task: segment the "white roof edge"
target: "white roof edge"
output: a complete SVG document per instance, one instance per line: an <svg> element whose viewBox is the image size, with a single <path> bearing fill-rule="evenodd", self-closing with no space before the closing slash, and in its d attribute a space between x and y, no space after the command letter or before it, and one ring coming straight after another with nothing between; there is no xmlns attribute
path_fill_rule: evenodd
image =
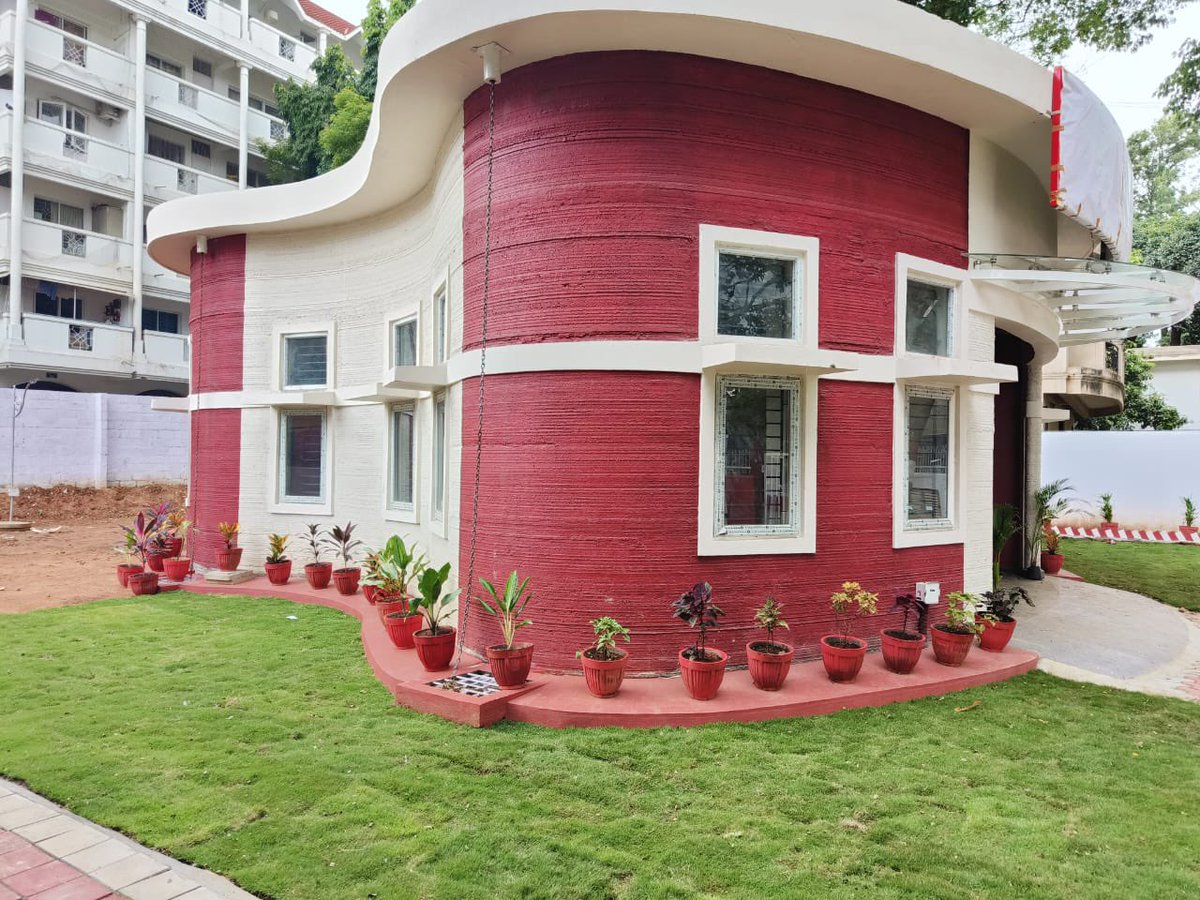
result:
<svg viewBox="0 0 1200 900"><path fill-rule="evenodd" d="M724 0L442 0L416 4L389 33L382 50L377 100L363 148L341 168L302 183L174 200L153 210L148 221L149 253L157 262L185 275L190 271L190 250L196 236L295 230L346 222L377 214L414 196L427 183L447 129L468 95L482 83L482 64L473 49L494 40L506 48L505 71L560 55L607 50L657 50L720 58L788 72L855 89L933 114L979 133L1010 151L1041 177L1049 172L1049 112L1053 74L1037 63L994 41L896 0L842 0L837 4L800 0L743 0L732 7ZM385 118L389 140L380 140Z"/></svg>

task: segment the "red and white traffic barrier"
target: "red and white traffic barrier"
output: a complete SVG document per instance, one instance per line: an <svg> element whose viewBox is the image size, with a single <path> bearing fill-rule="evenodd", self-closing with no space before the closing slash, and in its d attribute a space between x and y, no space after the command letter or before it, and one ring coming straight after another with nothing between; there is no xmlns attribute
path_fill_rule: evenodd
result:
<svg viewBox="0 0 1200 900"><path fill-rule="evenodd" d="M1200 545L1200 533L1193 532L1187 533L1177 530L1158 530L1114 528L1054 526L1054 530L1060 537L1123 541L1163 543L1183 543Z"/></svg>

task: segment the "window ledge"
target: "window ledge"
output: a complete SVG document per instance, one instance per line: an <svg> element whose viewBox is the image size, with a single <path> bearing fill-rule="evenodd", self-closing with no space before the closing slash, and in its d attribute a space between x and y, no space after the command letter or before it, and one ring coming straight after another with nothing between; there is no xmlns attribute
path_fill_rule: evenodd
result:
<svg viewBox="0 0 1200 900"><path fill-rule="evenodd" d="M277 502L269 504L269 511L274 514L287 515L318 516L332 516L332 503L328 500L319 502L308 503L288 502Z"/></svg>
<svg viewBox="0 0 1200 900"><path fill-rule="evenodd" d="M925 356L900 356L895 361L897 381L912 383L938 383L970 386L1017 382L1018 372L1015 366L945 357Z"/></svg>
<svg viewBox="0 0 1200 900"><path fill-rule="evenodd" d="M368 402L385 403L420 399L428 396L428 391L408 388L392 387L385 383L376 382L367 384L351 386L338 389L336 393L339 402L344 403Z"/></svg>
<svg viewBox="0 0 1200 900"><path fill-rule="evenodd" d="M419 516L415 510L403 510L390 507L385 509L384 516L385 521L416 525L420 525Z"/></svg>
<svg viewBox="0 0 1200 900"><path fill-rule="evenodd" d="M280 393L272 398L270 405L278 407L321 407L338 405L338 392L327 389L312 390L288 391Z"/></svg>
<svg viewBox="0 0 1200 900"><path fill-rule="evenodd" d="M778 375L831 374L853 371L856 367L846 354L835 351L810 350L793 343L772 344L728 341L703 345L701 349L701 367L706 372L754 375Z"/></svg>
<svg viewBox="0 0 1200 900"><path fill-rule="evenodd" d="M384 389L406 389L424 391L430 391L446 387L448 383L446 363L432 366L402 366L394 367L388 370L388 381L379 386Z"/></svg>
<svg viewBox="0 0 1200 900"><path fill-rule="evenodd" d="M754 535L717 536L701 535L698 540L697 551L698 556L786 555L812 554L816 552L815 537L806 535L777 537Z"/></svg>
<svg viewBox="0 0 1200 900"><path fill-rule="evenodd" d="M917 529L907 530L897 523L893 539L893 545L895 549L962 544L966 542L962 529L958 527L946 529L931 529L925 530Z"/></svg>

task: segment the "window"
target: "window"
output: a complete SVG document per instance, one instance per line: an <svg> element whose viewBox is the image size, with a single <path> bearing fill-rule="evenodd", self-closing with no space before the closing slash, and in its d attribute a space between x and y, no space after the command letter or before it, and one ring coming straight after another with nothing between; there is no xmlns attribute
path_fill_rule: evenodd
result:
<svg viewBox="0 0 1200 900"><path fill-rule="evenodd" d="M178 78L182 77L183 73L182 66L152 54L146 53L146 63L147 67L156 69L165 72Z"/></svg>
<svg viewBox="0 0 1200 900"><path fill-rule="evenodd" d="M85 258L87 254L87 240L86 235L78 232L69 231L64 229L61 234L61 250L64 255L81 258Z"/></svg>
<svg viewBox="0 0 1200 900"><path fill-rule="evenodd" d="M178 144L156 135L150 134L147 138L147 154L179 164L183 164L185 150L183 144Z"/></svg>
<svg viewBox="0 0 1200 900"><path fill-rule="evenodd" d="M84 229L84 210L81 208L34 196L34 216L36 220L58 224L71 228Z"/></svg>
<svg viewBox="0 0 1200 900"><path fill-rule="evenodd" d="M288 410L280 414L280 430L279 489L281 501L297 503L318 503L324 500L326 417L323 412L311 410Z"/></svg>
<svg viewBox="0 0 1200 900"><path fill-rule="evenodd" d="M434 405L433 487L432 511L434 519L444 520L444 515L446 488L446 440L446 399L444 394L435 397Z"/></svg>
<svg viewBox="0 0 1200 900"><path fill-rule="evenodd" d="M41 315L52 316L70 319L82 319L82 300L76 296L68 297L58 297L59 285L51 282L39 282L35 292L35 313Z"/></svg>
<svg viewBox="0 0 1200 900"><path fill-rule="evenodd" d="M954 291L952 287L909 278L907 282L907 291L905 317L906 329L906 350L911 353L918 353L937 356L950 356L952 352L953 304Z"/></svg>
<svg viewBox="0 0 1200 900"><path fill-rule="evenodd" d="M327 386L327 346L328 336L324 334L311 334L307 335L284 335L284 388L321 388Z"/></svg>
<svg viewBox="0 0 1200 900"><path fill-rule="evenodd" d="M295 61L295 57L296 43L285 37L279 36L279 55L283 58L289 61Z"/></svg>
<svg viewBox="0 0 1200 900"><path fill-rule="evenodd" d="M717 535L796 535L799 529L799 380L729 376L719 378L716 438L716 496L714 530Z"/></svg>
<svg viewBox="0 0 1200 900"><path fill-rule="evenodd" d="M418 364L417 347L417 333L418 323L416 318L410 318L393 324L393 366L414 366Z"/></svg>
<svg viewBox="0 0 1200 900"><path fill-rule="evenodd" d="M389 507L410 512L415 509L414 488L415 432L415 407L411 404L392 407L390 428L391 434L389 482Z"/></svg>
<svg viewBox="0 0 1200 900"><path fill-rule="evenodd" d="M193 73L197 76L211 80L213 75L212 62L197 57L193 57L192 66Z"/></svg>
<svg viewBox="0 0 1200 900"><path fill-rule="evenodd" d="M439 364L445 361L448 355L449 325L448 318L449 314L447 290L444 284L435 293L433 303L434 307L435 347L435 364Z"/></svg>
<svg viewBox="0 0 1200 900"><path fill-rule="evenodd" d="M798 298L802 260L795 258L782 258L721 250L718 255L717 318L717 333L721 335L784 339L795 339L798 333Z"/></svg>
<svg viewBox="0 0 1200 900"><path fill-rule="evenodd" d="M211 147L209 143L195 139L191 141L191 149L193 157L199 157L205 159L211 158Z"/></svg>
<svg viewBox="0 0 1200 900"><path fill-rule="evenodd" d="M248 168L247 175L247 186L251 188L263 187L268 185L268 176L263 172Z"/></svg>
<svg viewBox="0 0 1200 900"><path fill-rule="evenodd" d="M35 20L80 38L87 39L88 31L86 26L61 16L44 8L38 8L34 14Z"/></svg>
<svg viewBox="0 0 1200 900"><path fill-rule="evenodd" d="M317 38L309 33L301 31L298 36L302 42L307 45L315 45L317 42Z"/></svg>
<svg viewBox="0 0 1200 900"><path fill-rule="evenodd" d="M953 390L941 388L907 387L905 394L904 414L905 458L905 529L944 529L952 527L952 510L951 479L954 448L951 435Z"/></svg>
<svg viewBox="0 0 1200 900"><path fill-rule="evenodd" d="M144 308L142 316L142 330L171 334L179 334L179 315L176 313Z"/></svg>
<svg viewBox="0 0 1200 900"><path fill-rule="evenodd" d="M240 102L241 97L241 93L239 89L231 86L227 88L227 95L229 99Z"/></svg>
<svg viewBox="0 0 1200 900"><path fill-rule="evenodd" d="M188 12L202 18L207 18L207 0L187 0Z"/></svg>
<svg viewBox="0 0 1200 900"><path fill-rule="evenodd" d="M235 182L239 181L239 167L237 163L233 162L226 162L226 179Z"/></svg>

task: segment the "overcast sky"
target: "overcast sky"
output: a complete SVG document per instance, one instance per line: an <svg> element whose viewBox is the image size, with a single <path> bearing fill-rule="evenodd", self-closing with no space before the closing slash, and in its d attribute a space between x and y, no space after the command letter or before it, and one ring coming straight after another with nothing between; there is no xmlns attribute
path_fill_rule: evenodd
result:
<svg viewBox="0 0 1200 900"><path fill-rule="evenodd" d="M1134 53L1100 53L1086 49L1069 52L1063 64L1080 77L1105 101L1126 134L1149 126L1161 113L1162 103L1153 96L1160 82L1173 70L1175 63L1173 55L1187 37L1200 35L1200 3L1185 8L1171 28L1160 32L1150 44ZM321 4L351 22L360 23L366 7L366 0L317 0Z"/></svg>

